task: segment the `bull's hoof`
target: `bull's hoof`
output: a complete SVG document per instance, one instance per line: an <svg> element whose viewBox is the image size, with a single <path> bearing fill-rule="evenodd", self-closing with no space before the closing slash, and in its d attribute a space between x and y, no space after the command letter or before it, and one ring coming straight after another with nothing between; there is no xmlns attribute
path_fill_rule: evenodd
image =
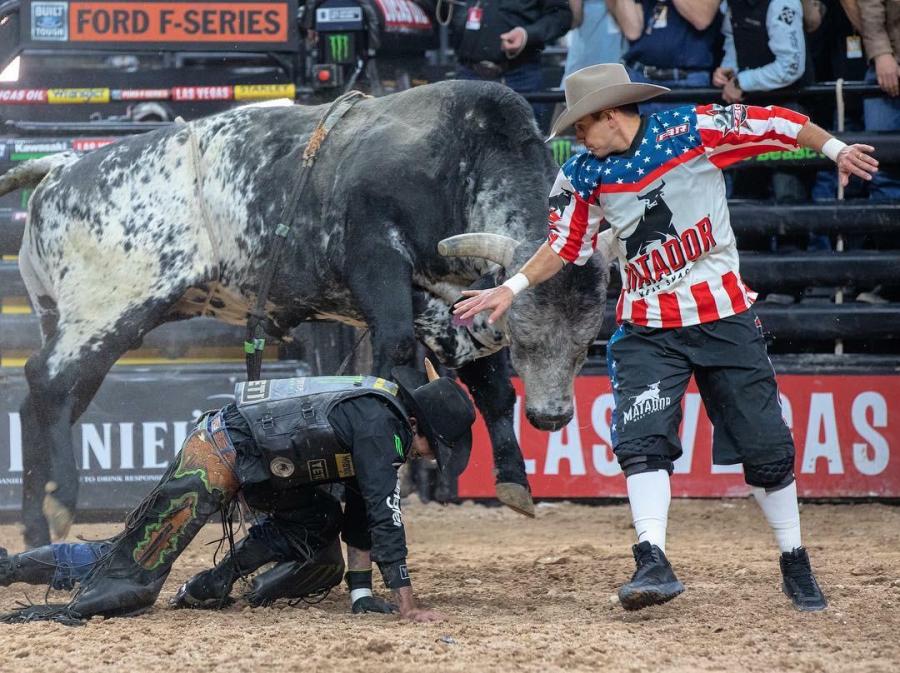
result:
<svg viewBox="0 0 900 673"><path fill-rule="evenodd" d="M499 501L513 510L523 515L531 518L535 518L535 506L531 495L527 488L519 484L510 482L501 482L496 484L496 495Z"/></svg>
<svg viewBox="0 0 900 673"><path fill-rule="evenodd" d="M52 494L58 489L56 483L51 481L46 484L45 489L45 494L42 506L43 514L47 521L52 539L57 541L66 539L72 525L74 518L74 512L67 507Z"/></svg>

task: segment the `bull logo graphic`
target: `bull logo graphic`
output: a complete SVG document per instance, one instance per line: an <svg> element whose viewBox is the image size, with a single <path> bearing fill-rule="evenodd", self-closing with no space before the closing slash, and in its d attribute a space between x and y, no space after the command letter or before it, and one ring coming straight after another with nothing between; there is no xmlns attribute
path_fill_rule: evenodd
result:
<svg viewBox="0 0 900 673"><path fill-rule="evenodd" d="M628 237L624 239L626 244L626 255L629 260L646 253L650 244L656 242L664 243L670 236L677 237L678 233L672 222L673 214L663 198L665 183L663 180L658 187L654 188L643 194L638 195L638 199L646 202L643 215L635 228Z"/></svg>
<svg viewBox="0 0 900 673"><path fill-rule="evenodd" d="M647 402L659 400L660 396L660 388L659 388L661 381L657 381L657 382L650 384L649 388L638 395L634 399L634 405L636 406Z"/></svg>
<svg viewBox="0 0 900 673"><path fill-rule="evenodd" d="M551 211L555 211L560 217L565 211L571 202L572 197L574 196L574 192L563 189L560 193L550 196L549 201L549 206Z"/></svg>
<svg viewBox="0 0 900 673"><path fill-rule="evenodd" d="M732 132L739 134L743 130L751 130L746 115L746 106L739 104L735 104L727 107L717 105L713 105L713 124L724 136Z"/></svg>

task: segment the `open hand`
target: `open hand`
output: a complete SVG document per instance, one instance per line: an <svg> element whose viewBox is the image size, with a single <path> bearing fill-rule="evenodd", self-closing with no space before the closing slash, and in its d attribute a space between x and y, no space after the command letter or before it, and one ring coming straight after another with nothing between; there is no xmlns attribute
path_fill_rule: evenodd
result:
<svg viewBox="0 0 900 673"><path fill-rule="evenodd" d="M879 162L870 154L874 151L874 147L862 144L853 144L842 148L838 154L837 161L840 183L843 187L848 184L850 175L855 175L865 180L872 180L872 174L878 171Z"/></svg>
<svg viewBox="0 0 900 673"><path fill-rule="evenodd" d="M467 290L462 293L466 299L460 301L454 306L453 313L460 320L466 320L485 310L491 311L487 324L492 324L503 315L510 306L514 297L512 290L505 286L501 285L496 287L484 290Z"/></svg>

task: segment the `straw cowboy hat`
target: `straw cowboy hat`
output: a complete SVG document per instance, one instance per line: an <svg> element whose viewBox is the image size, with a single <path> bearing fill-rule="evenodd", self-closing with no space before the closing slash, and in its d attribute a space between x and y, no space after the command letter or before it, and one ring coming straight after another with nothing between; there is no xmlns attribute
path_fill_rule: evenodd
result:
<svg viewBox="0 0 900 673"><path fill-rule="evenodd" d="M586 115L604 110L629 104L643 102L670 90L666 87L650 84L632 82L622 64L599 64L580 69L569 76L564 81L566 108L556 121L547 140L551 139Z"/></svg>

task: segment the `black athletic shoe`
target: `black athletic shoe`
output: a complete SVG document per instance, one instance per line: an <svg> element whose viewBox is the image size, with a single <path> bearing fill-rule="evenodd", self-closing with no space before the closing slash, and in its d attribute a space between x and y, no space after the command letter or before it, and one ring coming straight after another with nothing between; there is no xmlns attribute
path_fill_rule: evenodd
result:
<svg viewBox="0 0 900 673"><path fill-rule="evenodd" d="M790 598L797 609L803 611L815 611L824 610L827 606L827 601L820 588L811 569L809 558L805 548L799 547L790 552L783 552L780 559L780 565L783 578L782 591Z"/></svg>
<svg viewBox="0 0 900 673"><path fill-rule="evenodd" d="M631 581L621 587L618 593L619 599L624 609L632 611L653 605L661 604L671 600L684 591L684 586L677 578L663 551L658 547L646 541L633 546L633 553L637 567Z"/></svg>
<svg viewBox="0 0 900 673"><path fill-rule="evenodd" d="M13 561L8 558L8 554L5 548L0 547L0 587L9 586L13 581L13 577L15 569Z"/></svg>

